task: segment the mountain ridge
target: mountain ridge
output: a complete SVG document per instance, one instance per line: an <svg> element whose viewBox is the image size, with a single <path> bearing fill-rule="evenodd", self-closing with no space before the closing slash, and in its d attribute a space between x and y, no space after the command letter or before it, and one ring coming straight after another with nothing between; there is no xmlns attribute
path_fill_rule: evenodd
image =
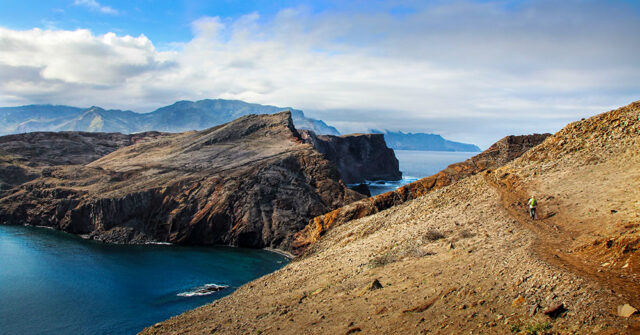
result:
<svg viewBox="0 0 640 335"><path fill-rule="evenodd" d="M243 116L253 114L272 114L284 111L290 111L295 124L298 128L311 130L320 134L339 135L338 130L319 120L306 117L302 111L287 107L255 104L237 100L213 99L205 99L196 101L181 100L167 106L161 107L149 113L137 113L129 110L107 109L96 106L84 108L60 105L29 105L13 107L0 107L0 135L38 131L77 131L118 132L126 134L150 131L173 132L182 132L192 130L200 130L228 122Z"/></svg>
<svg viewBox="0 0 640 335"><path fill-rule="evenodd" d="M433 151L469 152L480 152L481 150L477 145L448 140L443 138L441 135L428 133L405 133L401 131L391 131L371 130L372 133L377 133L384 134L385 139L389 146L395 150L410 150Z"/></svg>

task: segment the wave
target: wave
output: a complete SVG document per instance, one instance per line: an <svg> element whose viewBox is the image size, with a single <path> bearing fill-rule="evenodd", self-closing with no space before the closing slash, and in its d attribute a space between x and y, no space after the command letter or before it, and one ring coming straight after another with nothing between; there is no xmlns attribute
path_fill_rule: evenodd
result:
<svg viewBox="0 0 640 335"><path fill-rule="evenodd" d="M399 180L392 181L384 180L367 180L362 183L348 184L347 186L351 187L355 187L361 184L365 184L371 187L399 187L418 180L421 179L417 177L407 176Z"/></svg>
<svg viewBox="0 0 640 335"><path fill-rule="evenodd" d="M166 242L161 242L151 241L147 241L149 242L145 242L144 244L149 245L172 245L172 243Z"/></svg>
<svg viewBox="0 0 640 335"><path fill-rule="evenodd" d="M227 288L230 286L226 285L220 285L211 283L213 284L206 284L188 291L176 294L178 296L183 297L206 296Z"/></svg>

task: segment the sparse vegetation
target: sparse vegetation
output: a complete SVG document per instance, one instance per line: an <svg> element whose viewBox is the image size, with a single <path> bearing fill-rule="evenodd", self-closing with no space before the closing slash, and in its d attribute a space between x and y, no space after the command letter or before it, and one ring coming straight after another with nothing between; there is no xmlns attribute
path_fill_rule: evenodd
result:
<svg viewBox="0 0 640 335"><path fill-rule="evenodd" d="M530 324L525 326L519 323L514 324L510 325L510 332L514 334L540 335L550 334L549 330L553 327L549 321L544 321L546 322L536 323Z"/></svg>
<svg viewBox="0 0 640 335"><path fill-rule="evenodd" d="M471 230L465 229L461 231L459 235L460 235L460 237L464 239L473 237L476 235L470 231Z"/></svg>
<svg viewBox="0 0 640 335"><path fill-rule="evenodd" d="M428 230L425 234L423 240L423 241L428 242L433 242L442 239L446 237L444 234L439 231L435 230Z"/></svg>
<svg viewBox="0 0 640 335"><path fill-rule="evenodd" d="M382 266L399 261L403 258L408 257L422 257L429 256L437 254L432 251L423 249L421 246L415 245L404 246L400 247L398 244L394 244L392 248L383 254L370 260L367 266L370 268L374 268Z"/></svg>
<svg viewBox="0 0 640 335"><path fill-rule="evenodd" d="M398 259L397 254L391 250L381 255L370 260L368 264L367 263L368 268L375 268L389 264L397 261Z"/></svg>
<svg viewBox="0 0 640 335"><path fill-rule="evenodd" d="M529 325L525 328L526 334L531 335L537 335L548 334L548 332L546 332L552 328L551 322L547 321L546 322L533 324Z"/></svg>

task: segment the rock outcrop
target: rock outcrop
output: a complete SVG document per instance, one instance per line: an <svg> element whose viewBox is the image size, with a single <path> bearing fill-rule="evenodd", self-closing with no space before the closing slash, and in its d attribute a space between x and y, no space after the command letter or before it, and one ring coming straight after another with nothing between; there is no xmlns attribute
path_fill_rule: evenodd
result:
<svg viewBox="0 0 640 335"><path fill-rule="evenodd" d="M456 181L489 169L497 168L520 156L528 150L544 141L551 134L535 134L519 136L508 136L498 141L485 151L463 162L450 165L444 170L434 175L419 180L392 191L359 201L312 219L306 227L295 235L292 247L294 254L299 255L303 253L332 227L367 216L420 197L430 192L451 184Z"/></svg>
<svg viewBox="0 0 640 335"><path fill-rule="evenodd" d="M368 180L401 180L402 174L399 169L399 163L395 155L393 150L387 147L383 134L353 134L340 136L322 135L317 135L311 131L301 129L300 133L304 141L311 144L329 160L335 163L340 171L341 179L348 184L362 183Z"/></svg>
<svg viewBox="0 0 640 335"><path fill-rule="evenodd" d="M97 152L86 151L82 141L71 141L79 149L40 157L37 151L20 158L18 146L6 145L6 160L33 160L49 165L40 176L3 192L0 199L0 223L37 225L46 226L94 239L118 243L134 243L157 241L185 244L222 244L249 247L270 247L287 249L295 232L303 228L309 219L365 197L345 186L336 167L311 145L304 143L294 126L289 111L271 115L249 115L229 123L205 130L176 134L150 134L156 138L135 143L135 136L106 134L108 146L86 134L75 134L88 141L97 141L102 144L87 146ZM66 140L67 132L48 138L54 144ZM88 164L60 165L70 163L84 163L111 150L112 152ZM17 135L26 141L44 134ZM6 143L19 143L15 137ZM69 158L60 160L58 154Z"/></svg>

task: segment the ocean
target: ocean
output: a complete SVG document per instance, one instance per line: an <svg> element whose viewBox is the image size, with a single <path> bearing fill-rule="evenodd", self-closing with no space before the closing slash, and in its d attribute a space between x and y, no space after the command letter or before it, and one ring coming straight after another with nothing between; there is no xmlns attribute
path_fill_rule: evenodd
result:
<svg viewBox="0 0 640 335"><path fill-rule="evenodd" d="M398 181L368 181L368 183L372 196L390 191L417 180L434 174L444 169L449 165L454 163L461 162L479 153L477 152L453 152L431 151L401 150L395 150L395 154L399 161L399 167L403 174L403 178Z"/></svg>
<svg viewBox="0 0 640 335"><path fill-rule="evenodd" d="M285 257L268 251L221 247L187 247L168 245L111 245L90 241L68 234L43 228L16 226L0 226L0 334L133 334L146 327L229 294L244 283L281 268L288 262Z"/></svg>

